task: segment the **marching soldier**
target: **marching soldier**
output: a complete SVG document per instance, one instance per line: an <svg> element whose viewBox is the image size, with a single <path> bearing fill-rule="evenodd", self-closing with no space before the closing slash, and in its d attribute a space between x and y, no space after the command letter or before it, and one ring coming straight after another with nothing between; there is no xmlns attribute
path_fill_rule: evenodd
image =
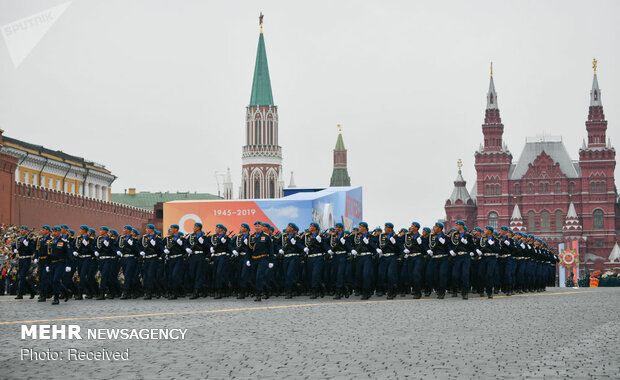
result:
<svg viewBox="0 0 620 380"><path fill-rule="evenodd" d="M377 246L374 239L368 230L368 224L365 222L360 222L359 227L359 232L355 236L351 253L356 259L356 266L355 271L357 284L362 290L361 295L362 295L361 299L366 300L370 298L373 290L374 274L374 264L372 258L374 253L376 252Z"/></svg>
<svg viewBox="0 0 620 380"><path fill-rule="evenodd" d="M429 236L429 240L427 253L431 258L427 269L427 282L436 289L438 299L444 299L450 273L449 270L449 262L448 257L449 245L447 236L443 232L444 225L440 222L435 223L433 233Z"/></svg>
<svg viewBox="0 0 620 380"><path fill-rule="evenodd" d="M170 227L170 231L171 235L167 236L164 240L164 252L166 260L166 270L168 277L168 300L174 300L181 295L182 290L183 266L183 258L188 249L191 253L191 249L187 246L186 242L179 233L179 226L173 223Z"/></svg>
<svg viewBox="0 0 620 380"><path fill-rule="evenodd" d="M513 232L506 226L500 226L500 250L498 258L498 269L503 292L508 296L512 295L513 278L512 277L512 257L514 246L514 242L511 237Z"/></svg>
<svg viewBox="0 0 620 380"><path fill-rule="evenodd" d="M267 283L268 270L274 267L271 261L274 253L273 248L273 242L266 232L269 226L258 221L254 222L255 232L250 237L248 245L252 251L251 258L246 261L246 265L252 269L252 277L254 280L256 289L255 296L255 301L260 302L263 294L264 294Z"/></svg>
<svg viewBox="0 0 620 380"><path fill-rule="evenodd" d="M230 238L226 235L227 227L221 224L217 224L215 229L216 233L212 235L210 240L211 246L210 248L211 256L214 262L215 290L216 291L214 299L221 299L224 295L225 287L228 286L229 280L230 255L232 252L230 245Z"/></svg>
<svg viewBox="0 0 620 380"><path fill-rule="evenodd" d="M409 289L413 287L413 299L420 299L422 295L423 277L425 264L424 253L427 249L423 243L423 239L419 232L420 224L417 222L413 222L408 232L403 237L403 241L404 265L410 282L407 285Z"/></svg>
<svg viewBox="0 0 620 380"><path fill-rule="evenodd" d="M193 228L193 232L187 236L187 246L186 251L188 255L188 261L189 279L191 286L192 294L188 299L197 299L202 288L205 284L205 276L206 272L205 268L206 264L206 254L209 250L209 244L208 237L202 230L203 225L199 222L195 222Z"/></svg>
<svg viewBox="0 0 620 380"><path fill-rule="evenodd" d="M36 244L29 235L29 231L27 225L21 225L19 232L20 235L13 244L13 251L17 256L18 260L17 289L17 295L14 299L23 299L23 293L24 295L26 285L28 285L26 278L30 267L31 261L35 253ZM30 300L34 298L34 289L30 288L31 292Z"/></svg>
<svg viewBox="0 0 620 380"><path fill-rule="evenodd" d="M69 289L68 284L63 284L63 279L64 273L71 271L71 267L66 265L66 261L69 255L69 242L61 237L61 227L55 226L53 229L53 236L48 242L49 270L51 274L52 282L52 287L54 295L52 305L58 305L61 294L64 295L65 302L70 298L71 292Z"/></svg>
<svg viewBox="0 0 620 380"><path fill-rule="evenodd" d="M114 264L113 260L116 256L116 250L109 234L109 228L106 226L102 226L99 231L99 235L96 240L94 254L98 260L100 275L100 286L98 300L106 300L106 294L109 299L114 299L111 287L112 282L111 280Z"/></svg>
<svg viewBox="0 0 620 380"><path fill-rule="evenodd" d="M121 254L121 265L124 276L123 291L120 299L124 300L130 298L132 294L138 291L136 287L137 282L136 279L138 275L138 265L139 247L138 240L133 237L133 227L130 225L125 225L123 229L123 236L120 237L118 241L118 247Z"/></svg>
<svg viewBox="0 0 620 380"><path fill-rule="evenodd" d="M302 237L298 235L299 227L294 223L289 223L281 237L281 247L278 251L282 258L282 267L285 279L284 283L286 295L285 296L286 299L291 299L299 280L300 267L300 256L302 255L304 247Z"/></svg>
<svg viewBox="0 0 620 380"><path fill-rule="evenodd" d="M321 285L321 281L323 270L323 256L327 250L325 241L324 241L319 232L319 226L317 222L312 222L309 227L309 231L304 236L304 252L306 253L307 259L306 265L307 267L307 273L310 278L311 299L316 299L319 295L320 290L322 293Z"/></svg>
<svg viewBox="0 0 620 380"><path fill-rule="evenodd" d="M77 266L79 279L78 292L75 297L77 301L83 299L83 294L86 293L88 298L92 298L92 296L97 291L89 286L93 283L89 277L91 273L90 265L96 265L96 263L93 259L93 240L88 236L89 228L87 225L80 225L80 234L75 238L72 246L73 250L73 255L77 260Z"/></svg>
<svg viewBox="0 0 620 380"><path fill-rule="evenodd" d="M248 289L252 284L251 268L245 264L250 260L251 250L249 246L250 227L247 223L242 223L238 234L232 239L233 249L232 253L236 260L234 265L235 275L237 286L237 299L244 299L248 293Z"/></svg>
<svg viewBox="0 0 620 380"><path fill-rule="evenodd" d="M458 220L456 223L456 230L452 235L450 239L451 244L449 253L453 257L452 274L454 293L457 294L459 286L460 286L462 298L465 300L468 299L468 294L470 286L470 274L471 258L474 254L474 246L472 236L466 232L466 227L464 221Z"/></svg>
<svg viewBox="0 0 620 380"><path fill-rule="evenodd" d="M403 249L399 239L395 235L393 229L393 224L389 222L385 224L385 233L379 233L377 238L378 242L378 246L376 250L379 262L378 269L378 283L377 296L381 298L387 291L387 299L394 299L396 295L398 282L398 257Z"/></svg>
<svg viewBox="0 0 620 380"><path fill-rule="evenodd" d="M142 237L141 241L140 254L143 259L143 286L145 289L145 293L144 300L151 300L156 286L158 265L159 249L162 243L160 237L155 232L155 226L152 224L148 224L146 228L146 232Z"/></svg>
<svg viewBox="0 0 620 380"><path fill-rule="evenodd" d="M340 299L344 295L347 299L349 296L349 292L345 290L345 280L347 261L347 256L351 249L347 240L348 236L344 231L344 225L341 223L336 223L334 233L329 236L329 246L328 253L332 258L331 278L334 280L335 292L334 299Z"/></svg>

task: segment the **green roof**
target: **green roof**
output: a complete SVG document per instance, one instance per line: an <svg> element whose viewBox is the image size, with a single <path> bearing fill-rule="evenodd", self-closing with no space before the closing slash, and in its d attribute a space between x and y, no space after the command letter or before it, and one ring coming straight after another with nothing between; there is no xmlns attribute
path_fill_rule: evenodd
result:
<svg viewBox="0 0 620 380"><path fill-rule="evenodd" d="M272 94L265 45L263 35L261 31L259 38L256 59L252 89L250 102L250 106L273 106L274 104Z"/></svg>
<svg viewBox="0 0 620 380"><path fill-rule="evenodd" d="M345 168L334 168L331 179L330 180L330 187L343 186L349 186L351 185L350 180L347 169Z"/></svg>
<svg viewBox="0 0 620 380"><path fill-rule="evenodd" d="M334 150L339 151L341 151L346 150L344 144L343 140L342 135L340 132L337 139L337 142Z"/></svg>
<svg viewBox="0 0 620 380"><path fill-rule="evenodd" d="M180 200L201 200L222 199L222 198L212 194L206 193L201 193L179 192L174 193L164 192L138 192L132 195L125 193L111 193L111 201L117 203L129 205L134 207L152 210L155 205L160 202L166 202Z"/></svg>

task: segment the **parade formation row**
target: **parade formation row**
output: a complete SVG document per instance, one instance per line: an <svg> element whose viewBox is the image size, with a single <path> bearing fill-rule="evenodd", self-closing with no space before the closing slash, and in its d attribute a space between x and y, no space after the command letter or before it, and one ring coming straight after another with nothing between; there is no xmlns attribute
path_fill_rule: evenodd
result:
<svg viewBox="0 0 620 380"><path fill-rule="evenodd" d="M337 299L353 294L367 300L374 294L392 299L398 295L412 294L416 300L435 291L438 298L444 298L447 291L466 300L470 291L491 298L501 290L506 294L543 291L555 282L555 268L558 258L545 242L535 236L513 231L504 225L496 231L492 226L468 230L463 221L458 221L455 228L445 232L443 223L436 223L432 230L416 222L396 233L391 222L370 232L367 223L362 222L350 232L344 231L342 223L321 233L318 223L312 223L304 233L293 223L289 223L284 232L275 232L271 225L256 220L253 233L248 224L242 223L237 233L229 232L226 226L218 224L213 233L204 231L201 223L194 224L192 233L184 235L176 224L171 225L166 238L149 223L144 234L127 224L120 233L103 225L97 230L81 225L77 235L66 225L51 227L45 224L36 235L26 226L20 226L20 236L11 247L18 260L18 300L29 292L33 299L38 292L40 303L53 296L53 304L58 304L60 299L110 299L118 296L122 299L165 297L171 300L188 295L190 299L211 296L218 299L235 295L239 300L251 295L257 301L284 294L287 299L307 293L312 299L329 295ZM34 286L27 280L31 264L37 266L37 279Z"/></svg>

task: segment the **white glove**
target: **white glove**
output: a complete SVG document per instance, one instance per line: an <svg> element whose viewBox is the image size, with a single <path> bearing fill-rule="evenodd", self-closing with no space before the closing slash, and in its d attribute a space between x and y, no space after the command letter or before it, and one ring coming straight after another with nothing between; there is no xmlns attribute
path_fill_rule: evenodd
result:
<svg viewBox="0 0 620 380"><path fill-rule="evenodd" d="M246 266L250 267L251 265L250 261L248 259L246 262Z"/></svg>
<svg viewBox="0 0 620 380"><path fill-rule="evenodd" d="M366 238L363 238L364 245L365 244L369 244L369 239L365 237Z"/></svg>
<svg viewBox="0 0 620 380"><path fill-rule="evenodd" d="M165 251L164 252L166 255L170 253L170 252L167 248L163 250Z"/></svg>
<svg viewBox="0 0 620 380"><path fill-rule="evenodd" d="M130 239L126 242L131 246L133 245L133 239Z"/></svg>
<svg viewBox="0 0 620 380"><path fill-rule="evenodd" d="M520 245L522 249L525 249L525 244L521 243Z"/></svg>
<svg viewBox="0 0 620 380"><path fill-rule="evenodd" d="M70 266L66 266L65 268L65 272L67 272L67 273L71 271L71 267Z"/></svg>
<svg viewBox="0 0 620 380"><path fill-rule="evenodd" d="M495 240L493 238L490 242L489 240L489 244L494 245L495 244Z"/></svg>
<svg viewBox="0 0 620 380"><path fill-rule="evenodd" d="M472 258L474 255L474 254L475 253L471 252L469 253Z"/></svg>
<svg viewBox="0 0 620 380"><path fill-rule="evenodd" d="M117 254L119 257L123 255L122 254L121 251L117 251Z"/></svg>
<svg viewBox="0 0 620 380"><path fill-rule="evenodd" d="M88 245L88 241L86 239L82 239L82 243L85 245Z"/></svg>
<svg viewBox="0 0 620 380"><path fill-rule="evenodd" d="M345 238L343 237L341 237L340 240L341 244L343 244L343 246L346 242Z"/></svg>
<svg viewBox="0 0 620 380"><path fill-rule="evenodd" d="M189 254L193 253L192 252L192 249L188 248L186 248L186 252Z"/></svg>
<svg viewBox="0 0 620 380"><path fill-rule="evenodd" d="M381 257L383 253L383 251L381 249L377 248L376 251L379 255Z"/></svg>
<svg viewBox="0 0 620 380"><path fill-rule="evenodd" d="M99 252L97 251L95 251L94 254L96 257L99 257Z"/></svg>
<svg viewBox="0 0 620 380"><path fill-rule="evenodd" d="M418 244L422 244L422 240L421 237L418 237L416 240Z"/></svg>
<svg viewBox="0 0 620 380"><path fill-rule="evenodd" d="M284 251L281 249L279 249L278 253L280 254L284 254Z"/></svg>
<svg viewBox="0 0 620 380"><path fill-rule="evenodd" d="M184 245L183 244L183 240L180 238L179 237L176 241L176 243L180 246Z"/></svg>
<svg viewBox="0 0 620 380"><path fill-rule="evenodd" d="M271 269L275 266L274 265L273 263L269 263L268 266L269 269Z"/></svg>
<svg viewBox="0 0 620 380"><path fill-rule="evenodd" d="M147 255L146 254L144 251L141 251L140 254L143 258Z"/></svg>
<svg viewBox="0 0 620 380"><path fill-rule="evenodd" d="M33 264L37 264L38 263L38 259L35 258L33 261Z"/></svg>
<svg viewBox="0 0 620 380"><path fill-rule="evenodd" d="M226 239L227 238L223 237L220 239L221 243L226 243Z"/></svg>
<svg viewBox="0 0 620 380"><path fill-rule="evenodd" d="M309 252L309 248L305 247L304 248L304 252L307 253Z"/></svg>
<svg viewBox="0 0 620 380"><path fill-rule="evenodd" d="M154 239L152 239L151 238L150 243L153 247L154 245L155 247L156 243Z"/></svg>
<svg viewBox="0 0 620 380"><path fill-rule="evenodd" d="M215 251L213 247L210 247L210 251L212 254L216 252Z"/></svg>
<svg viewBox="0 0 620 380"><path fill-rule="evenodd" d="M204 243L204 240L202 236L198 238L199 243L202 244Z"/></svg>
<svg viewBox="0 0 620 380"><path fill-rule="evenodd" d="M234 250L232 252L233 256L237 257L239 255L238 251Z"/></svg>
<svg viewBox="0 0 620 380"><path fill-rule="evenodd" d="M409 257L408 253L407 255L406 253L404 256L405 259Z"/></svg>
<svg viewBox="0 0 620 380"><path fill-rule="evenodd" d="M405 254L409 254L411 252L409 250L405 248L403 251Z"/></svg>
<svg viewBox="0 0 620 380"><path fill-rule="evenodd" d="M463 237L460 239L463 244L467 244L468 242L466 238Z"/></svg>
<svg viewBox="0 0 620 380"><path fill-rule="evenodd" d="M509 240L505 240L504 243L505 245L510 246L510 244L511 244Z"/></svg>
<svg viewBox="0 0 620 380"><path fill-rule="evenodd" d="M432 257L433 255L433 251L429 249L428 251L427 249L427 254Z"/></svg>
<svg viewBox="0 0 620 380"><path fill-rule="evenodd" d="M451 256L454 256L452 257L456 256L456 253L452 250L450 250L449 252Z"/></svg>
<svg viewBox="0 0 620 380"><path fill-rule="evenodd" d="M73 252L73 256L77 257L78 256L78 252L74 251Z"/></svg>
<svg viewBox="0 0 620 380"><path fill-rule="evenodd" d="M446 243L445 242L445 238L441 237L438 239L441 243L442 244Z"/></svg>
<svg viewBox="0 0 620 380"><path fill-rule="evenodd" d="M49 273L50 271L50 270L49 266L46 266L45 269L45 271Z"/></svg>
<svg viewBox="0 0 620 380"><path fill-rule="evenodd" d="M321 236L319 235L317 235L316 238L317 242L319 242L319 244L322 240Z"/></svg>
<svg viewBox="0 0 620 380"><path fill-rule="evenodd" d="M390 241L392 244L396 244L396 240L393 236L392 238L391 236Z"/></svg>
<svg viewBox="0 0 620 380"><path fill-rule="evenodd" d="M109 241L108 240L104 240L103 244L107 247L109 246Z"/></svg>
<svg viewBox="0 0 620 380"><path fill-rule="evenodd" d="M358 254L356 250L351 250L351 254L354 256L358 256L356 255Z"/></svg>
<svg viewBox="0 0 620 380"><path fill-rule="evenodd" d="M332 255L335 253L330 249L329 248L328 252L331 256Z"/></svg>
<svg viewBox="0 0 620 380"><path fill-rule="evenodd" d="M290 241L292 245L295 245L296 243L296 239L292 238Z"/></svg>
<svg viewBox="0 0 620 380"><path fill-rule="evenodd" d="M248 242L248 239L247 238L243 240L244 244L246 244L247 246Z"/></svg>
<svg viewBox="0 0 620 380"><path fill-rule="evenodd" d="M16 255L17 254L20 252L16 249L13 249L13 251Z"/></svg>
<svg viewBox="0 0 620 380"><path fill-rule="evenodd" d="M24 240L23 243L25 247L26 245L26 248L29 244L28 240Z"/></svg>
<svg viewBox="0 0 620 380"><path fill-rule="evenodd" d="M482 253L479 249L476 249L476 251L479 256L483 254Z"/></svg>

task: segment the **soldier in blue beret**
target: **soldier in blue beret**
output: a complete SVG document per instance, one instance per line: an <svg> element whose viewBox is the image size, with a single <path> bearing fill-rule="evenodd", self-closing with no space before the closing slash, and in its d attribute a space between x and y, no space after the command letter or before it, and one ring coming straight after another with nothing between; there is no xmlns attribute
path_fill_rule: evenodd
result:
<svg viewBox="0 0 620 380"><path fill-rule="evenodd" d="M512 295L514 274L513 269L513 261L512 256L517 254L515 242L512 238L513 231L506 226L500 226L500 247L497 264L500 285L503 292L508 296Z"/></svg>
<svg viewBox="0 0 620 380"><path fill-rule="evenodd" d="M206 284L206 276L207 264L206 259L209 252L210 244L208 237L202 230L202 223L196 222L193 226L193 232L189 234L186 240L188 246L186 247L187 259L187 266L189 281L191 288L192 294L189 299L198 299L201 291Z"/></svg>
<svg viewBox="0 0 620 380"><path fill-rule="evenodd" d="M121 258L120 263L124 276L124 282L122 288L121 301L132 297L136 298L139 291L139 274L138 261L140 249L140 242L136 237L139 233L136 229L136 233L131 225L125 225L123 229L123 235L118 240L118 252Z"/></svg>
<svg viewBox="0 0 620 380"><path fill-rule="evenodd" d="M403 247L403 271L401 272L404 278L405 286L405 293L411 292L414 299L420 299L422 295L422 289L424 282L423 274L426 267L426 261L423 256L427 249L428 233L426 237L420 234L420 223L413 222L408 231L403 237L402 241Z"/></svg>
<svg viewBox="0 0 620 380"><path fill-rule="evenodd" d="M100 275L100 279L99 294L96 300L105 300L106 296L110 299L114 299L114 292L113 288L115 284L113 279L114 263L115 258L117 257L115 244L115 240L111 238L110 229L106 226L100 226L99 235L95 242L95 250L94 254L98 259Z"/></svg>
<svg viewBox="0 0 620 380"><path fill-rule="evenodd" d="M252 277L256 288L255 297L255 301L260 302L263 296L268 297L268 271L274 267L272 260L274 255L273 242L267 233L268 229L259 221L254 222L255 232L249 236L249 240L248 244L251 251L251 257L245 260L246 266L250 268Z"/></svg>
<svg viewBox="0 0 620 380"><path fill-rule="evenodd" d="M375 255L377 247L375 238L369 232L367 222L359 222L359 232L355 234L351 248L351 253L355 260L355 283L358 290L361 291L361 299L366 300L370 298L373 291L374 278L375 270L373 260L373 255Z"/></svg>
<svg viewBox="0 0 620 380"><path fill-rule="evenodd" d="M349 291L345 287L350 280L346 279L350 274L349 261L347 260L348 254L352 247L349 245L348 236L345 232L343 223L336 223L335 225L334 232L329 235L327 244L328 250L327 252L331 258L330 264L331 266L329 276L330 282L329 286L335 291L334 299L341 299L342 296L349 297Z"/></svg>
<svg viewBox="0 0 620 380"><path fill-rule="evenodd" d="M226 235L227 229L223 224L217 224L215 229L216 233L211 239L211 248L210 246L211 257L214 263L215 295L214 299L221 299L225 294L229 280L230 257L232 252L231 239Z"/></svg>
<svg viewBox="0 0 620 380"><path fill-rule="evenodd" d="M467 300L470 287L470 279L471 259L474 255L475 250L474 237L466 231L465 221L459 220L455 222L456 227L454 232L450 237L450 242L449 252L453 259L452 270L453 297L458 296L459 289L463 300Z"/></svg>
<svg viewBox="0 0 620 380"><path fill-rule="evenodd" d="M321 235L319 229L319 224L315 222L311 222L307 233L303 235L304 250L306 257L306 267L307 273L310 279L311 299L316 299L319 295L323 295L322 281L324 257L328 249L327 246L327 241Z"/></svg>
<svg viewBox="0 0 620 380"><path fill-rule="evenodd" d="M29 231L27 225L22 225L19 231L19 235L12 244L12 250L18 260L17 287L17 295L14 299L23 299L23 295L29 287L31 297L29 299L34 299L34 288L30 286L26 279L30 267L31 261L35 255L36 242L29 235Z"/></svg>
<svg viewBox="0 0 620 380"><path fill-rule="evenodd" d="M379 298L387 293L387 299L395 299L397 291L399 268L398 269L400 255L403 249L400 239L395 236L392 223L388 222L384 224L385 232L378 235L376 253L378 258L377 279L377 292L376 294Z"/></svg>
<svg viewBox="0 0 620 380"><path fill-rule="evenodd" d="M436 291L438 299L444 299L450 273L449 251L450 249L448 238L443 231L444 223L436 222L434 228L433 232L429 237L429 243L427 253L431 258L428 264L426 275L426 280L427 284L432 284Z"/></svg>
<svg viewBox="0 0 620 380"><path fill-rule="evenodd" d="M239 233L233 237L231 239L232 256L237 259L232 262L234 274L234 279L236 279L236 287L237 299L245 299L248 293L248 288L252 282L251 267L246 265L246 263L250 258L250 253L251 249L249 245L250 233L250 226L246 223L241 223ZM256 225L262 228L260 224Z"/></svg>
<svg viewBox="0 0 620 380"><path fill-rule="evenodd" d="M75 298L77 300L82 300L85 294L87 299L92 299L97 293L96 273L98 269L97 261L94 255L95 247L95 239L94 234L97 232L86 225L81 225L79 235L75 237L72 244L73 256L77 259L77 263L76 267L80 281L77 284L77 292Z"/></svg>
<svg viewBox="0 0 620 380"><path fill-rule="evenodd" d="M163 241L165 260L165 264L167 276L167 280L168 300L174 300L181 296L183 291L182 286L184 257L185 257L189 248L185 239L180 234L178 224L172 224L170 227L170 235L164 238Z"/></svg>
<svg viewBox="0 0 620 380"><path fill-rule="evenodd" d="M280 238L280 241L278 245L278 254L281 258L282 270L284 277L284 281L285 299L291 299L298 290L295 288L299 282L300 264L300 256L304 253L303 249L304 247L302 238L299 234L299 227L291 221L287 226L285 231Z"/></svg>

